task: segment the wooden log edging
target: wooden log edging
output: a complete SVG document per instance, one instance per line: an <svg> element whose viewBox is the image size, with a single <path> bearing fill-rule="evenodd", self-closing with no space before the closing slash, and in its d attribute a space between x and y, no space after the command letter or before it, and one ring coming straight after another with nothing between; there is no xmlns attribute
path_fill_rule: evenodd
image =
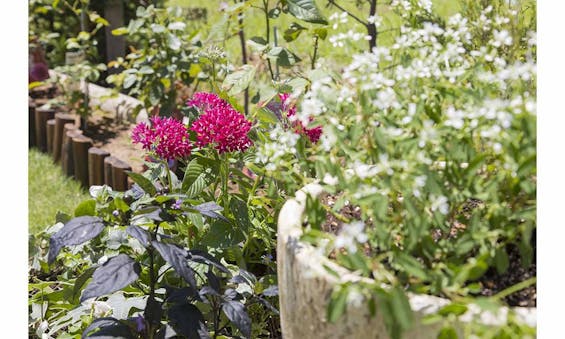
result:
<svg viewBox="0 0 565 339"><path fill-rule="evenodd" d="M35 113L36 139L38 147L42 152L47 152L47 120L54 119L55 111L54 109L46 106L42 106L35 109Z"/></svg>
<svg viewBox="0 0 565 339"><path fill-rule="evenodd" d="M67 176L74 177L74 165L72 149L72 138L81 135L82 131L77 128L74 124L66 124L64 127L64 134L63 138L62 145L61 163L63 171Z"/></svg>
<svg viewBox="0 0 565 339"><path fill-rule="evenodd" d="M88 187L89 182L88 163L88 149L93 146L93 140L83 135L80 135L72 138L72 148L74 171L74 175L75 179L79 181L84 187Z"/></svg>
<svg viewBox="0 0 565 339"><path fill-rule="evenodd" d="M88 162L89 182L89 186L96 185L103 185L105 181L105 177L104 162L105 158L109 157L110 153L106 151L96 147L91 147L88 151Z"/></svg>
<svg viewBox="0 0 565 339"><path fill-rule="evenodd" d="M53 145L53 158L55 162L59 162L61 159L63 139L64 130L66 124L76 124L77 118L76 120L76 115L72 114L64 113L55 113L55 127Z"/></svg>
<svg viewBox="0 0 565 339"><path fill-rule="evenodd" d="M128 177L125 171L131 171L132 169L130 165L123 161L113 156L109 156L104 159L104 184L110 186L113 190L118 191L125 191L129 189L129 184Z"/></svg>
<svg viewBox="0 0 565 339"><path fill-rule="evenodd" d="M30 148L34 146L36 146L36 134L35 113L36 106L35 104L31 98L29 98L28 107L28 147Z"/></svg>
<svg viewBox="0 0 565 339"><path fill-rule="evenodd" d="M109 186L113 188L112 173L112 163L118 159L112 156L109 156L104 159L104 167L103 165L104 171L104 184Z"/></svg>
<svg viewBox="0 0 565 339"><path fill-rule="evenodd" d="M121 160L116 158L112 163L112 177L113 189L117 191L125 191L129 189L128 178L126 171L131 171L132 169L130 165L125 162Z"/></svg>
<svg viewBox="0 0 565 339"><path fill-rule="evenodd" d="M55 119L48 119L46 125L46 132L47 152L49 154L53 154L54 138L55 125L56 121Z"/></svg>

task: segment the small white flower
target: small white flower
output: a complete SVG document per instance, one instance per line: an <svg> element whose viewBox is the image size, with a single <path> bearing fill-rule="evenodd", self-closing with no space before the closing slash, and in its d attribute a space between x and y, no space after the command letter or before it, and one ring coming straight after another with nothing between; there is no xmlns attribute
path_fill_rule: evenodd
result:
<svg viewBox="0 0 565 339"><path fill-rule="evenodd" d="M324 183L331 186L335 186L338 182L338 177L336 176L332 176L331 174L327 173L325 173L323 180L322 179L323 183Z"/></svg>
<svg viewBox="0 0 565 339"><path fill-rule="evenodd" d="M447 215L449 211L449 206L447 197L443 196L444 195L436 196L432 194L430 197L432 201L431 210L434 211L439 210L439 212L445 215Z"/></svg>
<svg viewBox="0 0 565 339"><path fill-rule="evenodd" d="M348 224L344 224L337 236L334 243L335 248L346 248L349 252L354 253L357 251L357 243L364 243L368 240L368 236L363 232L365 225L362 221L355 221Z"/></svg>
<svg viewBox="0 0 565 339"><path fill-rule="evenodd" d="M347 296L347 304L353 307L359 308L363 305L364 297L361 293L354 289L350 290Z"/></svg>

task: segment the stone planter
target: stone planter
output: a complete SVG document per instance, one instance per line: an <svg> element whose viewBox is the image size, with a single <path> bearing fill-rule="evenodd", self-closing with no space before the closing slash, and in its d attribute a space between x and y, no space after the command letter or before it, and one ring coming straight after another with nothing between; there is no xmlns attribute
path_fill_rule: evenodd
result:
<svg viewBox="0 0 565 339"><path fill-rule="evenodd" d="M278 222L277 266L279 289L281 325L284 339L321 338L389 338L377 304L377 314L373 318L370 314L366 303L348 305L345 314L335 323L329 323L326 318L326 311L333 288L338 282L355 281L365 279L336 264L320 253L312 245L300 241L306 193L317 197L322 191L322 186L315 184L311 184L298 191L295 198L286 202L280 212ZM423 325L420 320L426 315L435 312L442 307L450 303L447 299L426 295L409 294L409 301L414 314L414 327L402 336L410 339L423 338L436 338L442 326L441 322L430 325ZM503 307L498 314L485 312L481 313L479 308L469 304L469 311L458 319L460 324L479 318L484 324L496 326L506 320L508 309ZM518 319L533 327L536 327L536 308L513 308ZM324 264L339 274L339 278L328 273ZM462 325L458 327L460 338L463 334Z"/></svg>

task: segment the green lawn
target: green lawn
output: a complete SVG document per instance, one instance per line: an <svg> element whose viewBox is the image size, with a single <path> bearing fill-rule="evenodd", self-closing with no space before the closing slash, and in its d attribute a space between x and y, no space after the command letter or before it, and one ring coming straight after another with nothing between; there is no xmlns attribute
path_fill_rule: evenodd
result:
<svg viewBox="0 0 565 339"><path fill-rule="evenodd" d="M35 149L31 149L28 154L28 217L29 233L34 234L55 223L55 217L58 211L60 211L70 214L74 213L74 208L84 199L89 197L88 192L80 186L78 182L64 175L60 166L53 163L51 156L41 152Z"/></svg>

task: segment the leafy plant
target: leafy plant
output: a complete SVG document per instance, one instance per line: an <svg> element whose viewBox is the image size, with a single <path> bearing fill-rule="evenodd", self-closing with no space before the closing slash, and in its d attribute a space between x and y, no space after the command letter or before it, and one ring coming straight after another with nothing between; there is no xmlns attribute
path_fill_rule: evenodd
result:
<svg viewBox="0 0 565 339"><path fill-rule="evenodd" d="M205 74L201 72L198 58L194 53L201 44L198 35L198 27L188 22L183 18L181 9L177 7L158 8L151 5L147 7L137 7L136 18L129 22L128 26L115 29L112 33L116 35L124 35L130 45L130 53L125 57L111 62L108 66L121 69L120 73L108 76L107 81L120 89L142 101L143 107L137 107L137 112L142 108L150 112L156 111L163 116L177 114L184 104L182 99L186 100L186 89L194 83L206 78Z"/></svg>
<svg viewBox="0 0 565 339"><path fill-rule="evenodd" d="M503 274L508 268L508 250L512 245L520 249L522 265L527 268L533 259L535 220L535 144L535 9L519 22L513 19L520 8L501 4L478 9L474 6L463 7L463 12L443 21L429 12L421 1L410 10L406 2L395 2L389 6L405 19L403 29L390 45L381 45L371 51L353 55L350 64L337 74L331 68L309 72L311 85L302 97L294 93L298 108L293 118L309 128L320 125L324 127L319 141L304 149L306 138L297 138L291 130L277 129L258 150L257 156L271 174L285 173L286 187L291 193L300 185L317 180L337 199L334 205L326 208L307 200L307 239L334 256L341 265L364 276L374 278L375 286L361 286L366 298L377 293L383 301L390 334L397 337L412 324L410 308L405 296L407 291L444 296L465 304L476 302L481 277L491 268ZM327 212L343 221L342 231L328 238L319 233ZM336 320L344 311L343 303L346 286L340 286L332 298L328 315L330 320ZM339 211L347 205L356 206L361 212L360 221L341 216ZM520 289L535 283L535 277L519 284ZM491 305L501 305L499 296L493 296ZM387 284L391 289L381 290L381 283ZM335 44L341 38L329 36Z"/></svg>

